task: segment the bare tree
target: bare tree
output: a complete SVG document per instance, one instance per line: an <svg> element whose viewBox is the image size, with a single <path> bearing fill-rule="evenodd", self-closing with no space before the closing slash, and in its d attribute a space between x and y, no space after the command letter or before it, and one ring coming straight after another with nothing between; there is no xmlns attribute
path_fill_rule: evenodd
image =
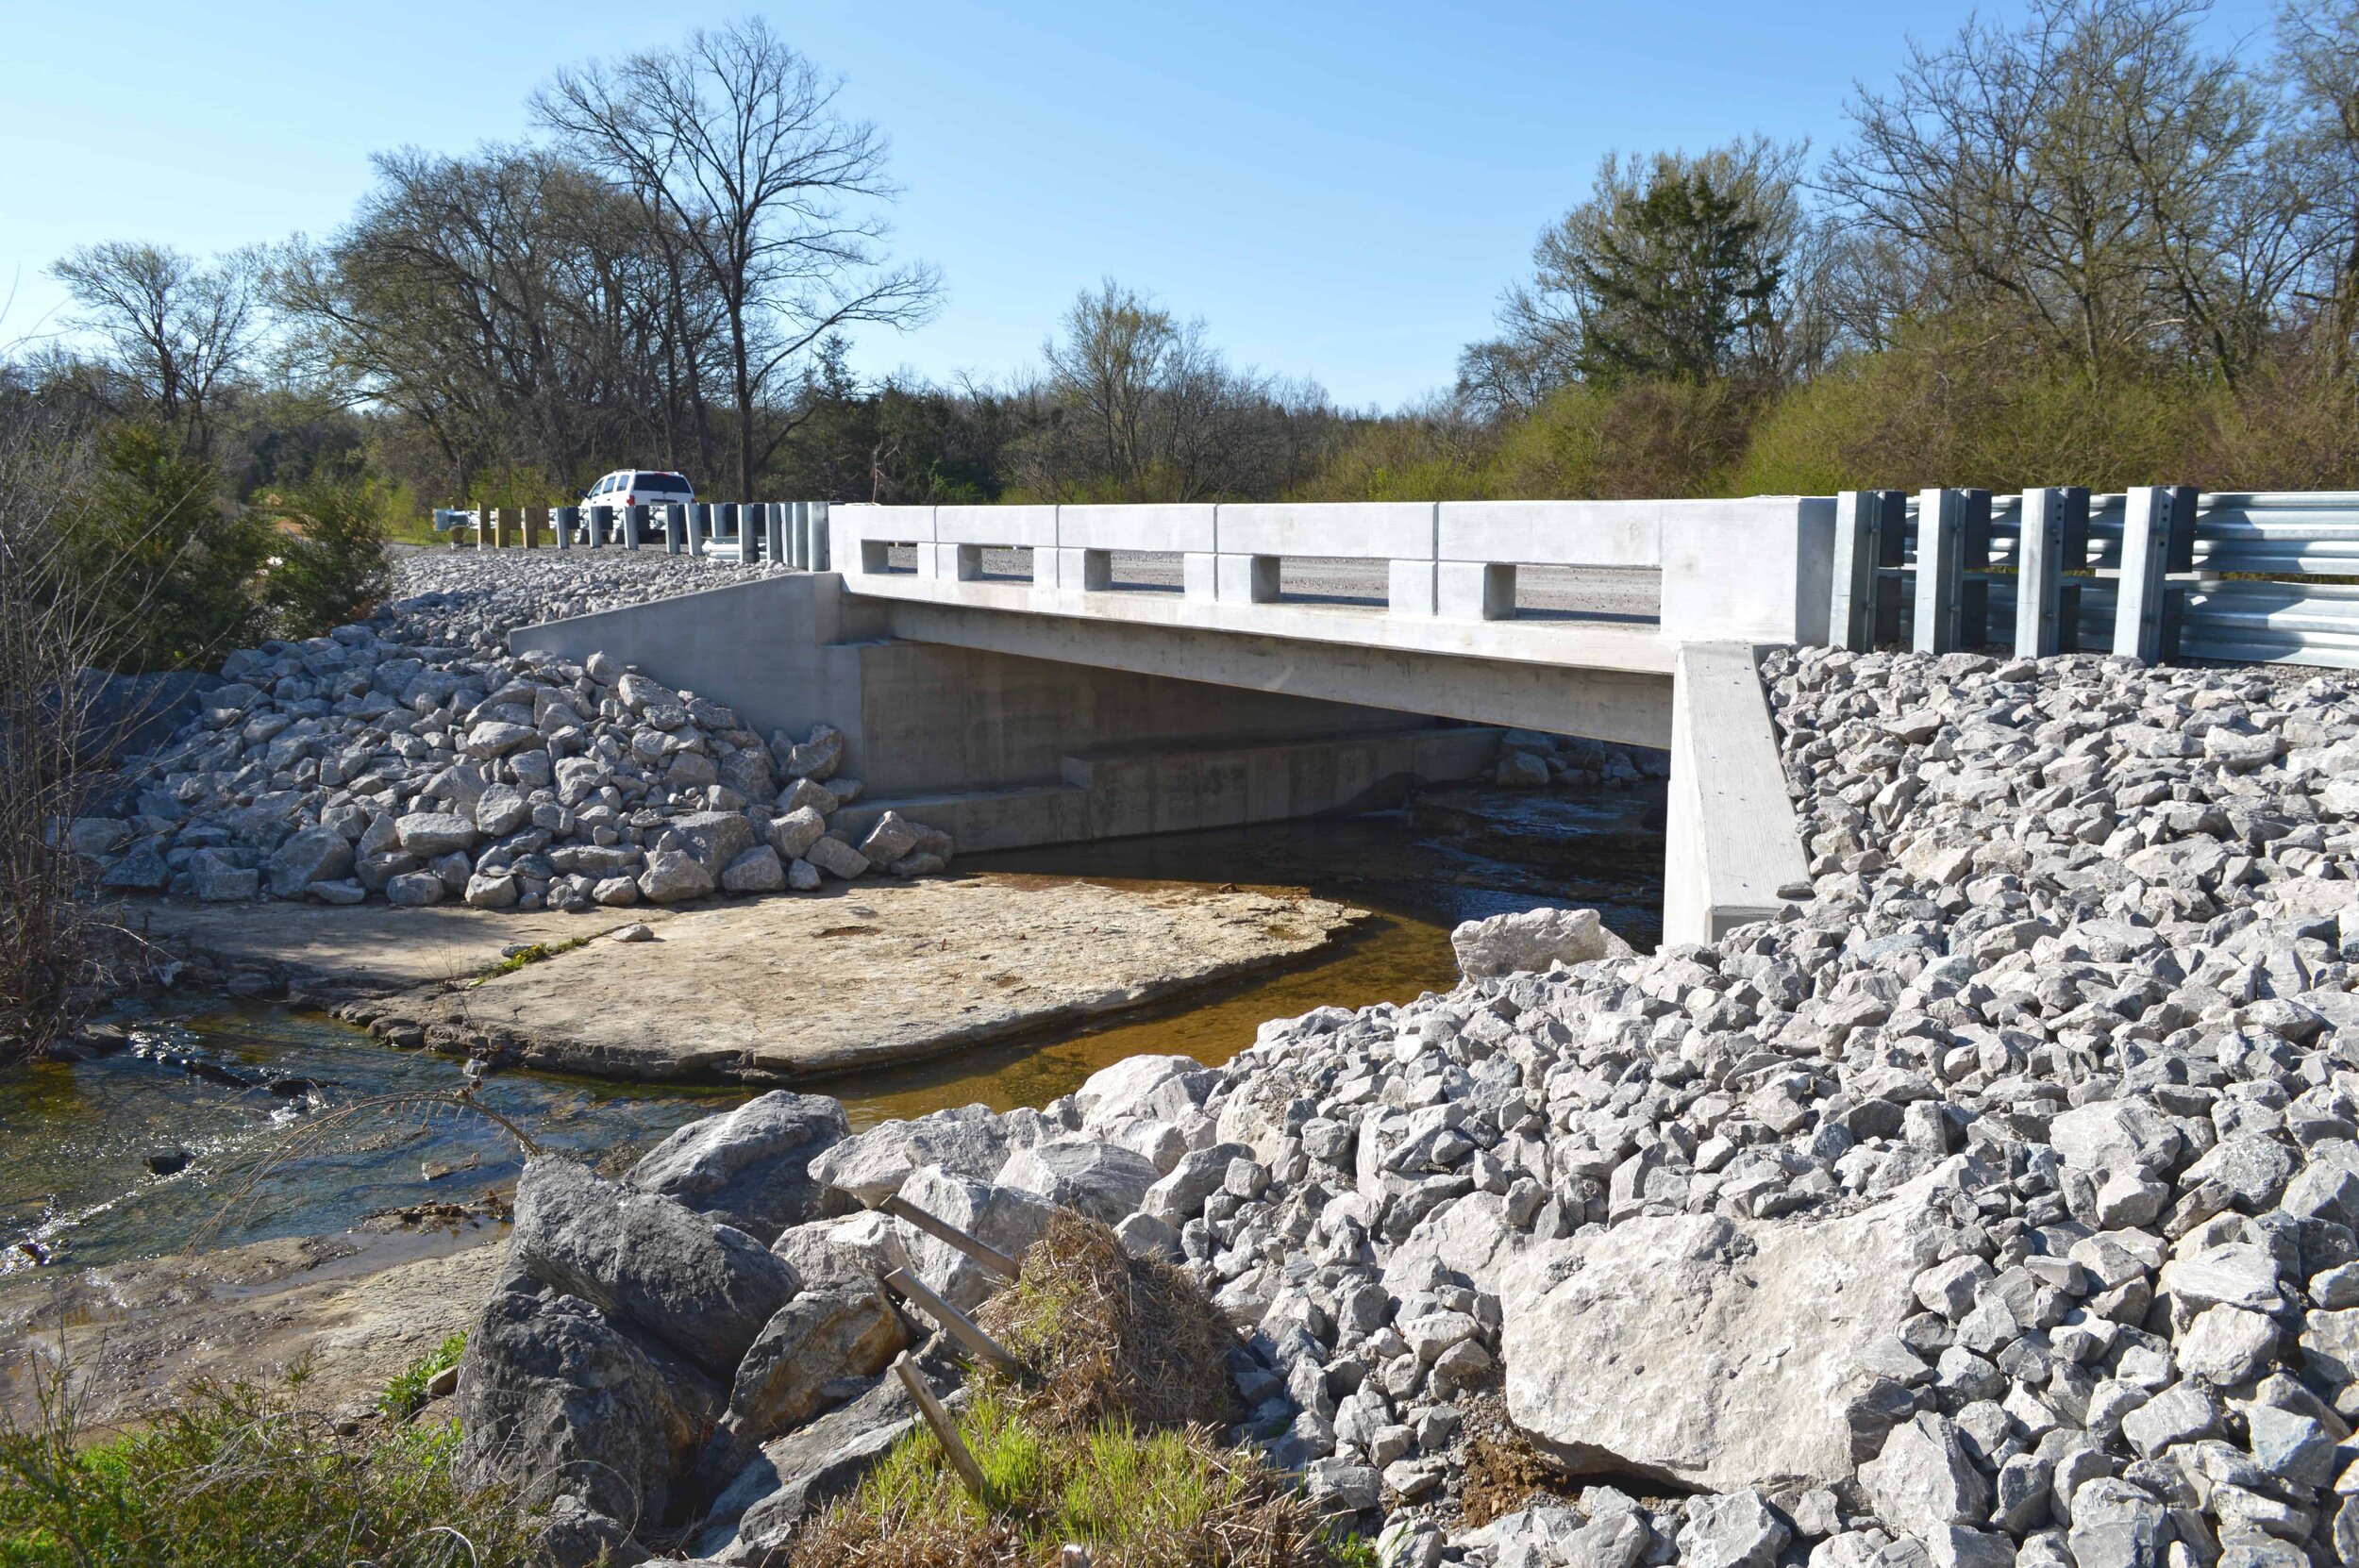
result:
<svg viewBox="0 0 2359 1568"><path fill-rule="evenodd" d="M63 513L76 486L74 450L25 425L0 430L0 1066L44 1052L69 1033L95 978L97 920L83 900L87 869L66 835L87 785L83 743L91 726L92 683L85 675L109 638L102 615L75 584Z"/></svg>
<svg viewBox="0 0 2359 1568"><path fill-rule="evenodd" d="M77 308L75 324L96 334L107 346L109 368L123 377L161 421L178 432L188 452L208 453L212 443L211 412L226 383L243 372L254 344L263 269L260 251L251 248L229 252L207 267L173 248L124 241L80 247L51 267L52 275L66 286Z"/></svg>
<svg viewBox="0 0 2359 1568"><path fill-rule="evenodd" d="M2290 98L2295 119L2288 143L2298 178L2313 194L2310 209L2315 223L2314 275L2302 290L2306 301L2318 314L2329 343L2328 359L2336 376L2349 373L2359 330L2359 4L2303 5L2288 0L2279 14L2279 76Z"/></svg>
<svg viewBox="0 0 2359 1568"><path fill-rule="evenodd" d="M874 208L897 193L885 175L887 146L872 124L845 118L834 107L839 90L758 17L692 35L684 45L561 73L532 100L537 116L580 157L630 190L704 273L721 304L736 422L737 484L746 496L784 430L760 431L761 417L785 369L830 333L856 322L909 325L928 316L940 292L937 275L924 264L887 268L882 243L889 230Z"/></svg>
<svg viewBox="0 0 2359 1568"><path fill-rule="evenodd" d="M2286 174L2278 108L2231 60L2203 55L2194 41L2202 0L2041 0L2015 29L1977 20L1937 50L1913 44L1899 88L1886 93L1861 89L1851 110L1858 136L1830 159L1827 184L1850 219L1907 255L1899 270L1922 290L1916 307L1981 319L1993 336L2023 335L2098 377L2120 361L2175 354L2234 380L2247 369L2316 243L2307 193Z"/></svg>

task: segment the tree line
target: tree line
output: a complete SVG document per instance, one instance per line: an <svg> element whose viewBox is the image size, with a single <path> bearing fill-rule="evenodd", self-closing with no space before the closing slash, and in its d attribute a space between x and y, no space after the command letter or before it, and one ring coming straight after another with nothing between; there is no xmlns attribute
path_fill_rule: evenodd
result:
<svg viewBox="0 0 2359 1568"><path fill-rule="evenodd" d="M2238 54L2209 48L2196 0L2037 0L2016 21L1976 17L1946 40L1908 43L1894 79L1854 89L1845 135L1824 153L1754 135L1705 149L1618 152L1533 246L1530 272L1502 293L1495 334L1464 349L1450 387L1390 415L1338 409L1317 385L1237 366L1196 321L1114 279L1084 292L1048 333L1038 365L997 384L859 377L847 366L853 335L922 324L943 298L935 271L891 255L889 149L879 129L841 110L837 85L760 19L692 35L679 45L560 71L531 99L534 139L456 154L393 150L340 230L199 261L153 243L93 243L58 263L91 349L20 355L0 373L0 415L71 425L147 421L247 496L323 472L371 475L421 505L460 496L495 503L565 500L605 469L635 462L687 470L707 493L891 501L1146 500L1819 492L1852 485L2190 482L2227 486L2359 486L2359 4L2290 5Z"/></svg>

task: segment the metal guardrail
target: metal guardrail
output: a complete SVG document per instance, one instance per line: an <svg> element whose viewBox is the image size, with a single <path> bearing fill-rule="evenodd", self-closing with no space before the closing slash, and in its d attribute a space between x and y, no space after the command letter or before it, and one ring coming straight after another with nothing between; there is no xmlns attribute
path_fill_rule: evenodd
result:
<svg viewBox="0 0 2359 1568"><path fill-rule="evenodd" d="M1838 497L1831 593L1830 641L1858 650L1899 643L1930 653L2000 643L2027 656L2076 650L2129 652L2151 661L2183 659L2287 662L2359 670L2359 583L2318 579L2359 578L2359 492L2198 492L2190 487L2157 486L2107 494L2066 486L2001 496L1977 490L1846 492Z"/></svg>
<svg viewBox="0 0 2359 1568"><path fill-rule="evenodd" d="M828 571L830 558L828 502L606 506L438 509L433 515L436 531L453 533L452 548L464 548L455 534L472 529L475 548L535 547L544 533L557 549L618 547L628 550L660 547L666 552L749 563L767 559L803 570Z"/></svg>

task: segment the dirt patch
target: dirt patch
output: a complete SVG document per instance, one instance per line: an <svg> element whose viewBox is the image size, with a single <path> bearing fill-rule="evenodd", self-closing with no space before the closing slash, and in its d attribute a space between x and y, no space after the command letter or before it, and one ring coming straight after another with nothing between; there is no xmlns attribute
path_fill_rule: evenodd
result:
<svg viewBox="0 0 2359 1568"><path fill-rule="evenodd" d="M310 1368L298 1394L305 1407L338 1415L366 1411L395 1375L471 1323L506 1260L505 1227L276 1239L216 1252L17 1278L0 1288L0 1408L19 1417L29 1395L27 1355L53 1365L62 1354L82 1402L81 1424L92 1430L137 1422L172 1401L176 1391L197 1376L273 1382L300 1363Z"/></svg>

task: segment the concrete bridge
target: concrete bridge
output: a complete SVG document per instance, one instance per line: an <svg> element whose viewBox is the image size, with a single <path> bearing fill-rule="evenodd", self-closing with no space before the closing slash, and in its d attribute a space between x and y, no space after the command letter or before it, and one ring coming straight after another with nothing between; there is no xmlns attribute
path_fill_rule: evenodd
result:
<svg viewBox="0 0 2359 1568"><path fill-rule="evenodd" d="M798 573L518 631L510 644L579 658L600 648L736 709L761 731L828 723L845 730L866 812L897 807L976 850L1234 825L1392 805L1418 782L1474 776L1489 768L1501 726L1665 748L1671 754L1665 920L1666 941L1701 940L1773 910L1807 873L1753 661L1760 644L1825 642L1835 525L1832 498L1768 497L1732 501L1050 507L835 507L830 512L832 572Z"/></svg>

